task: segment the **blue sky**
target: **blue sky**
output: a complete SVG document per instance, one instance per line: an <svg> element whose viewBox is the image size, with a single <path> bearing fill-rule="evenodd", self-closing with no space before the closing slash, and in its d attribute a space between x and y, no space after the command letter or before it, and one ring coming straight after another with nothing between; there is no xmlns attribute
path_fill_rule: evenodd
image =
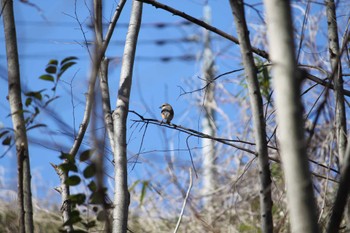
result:
<svg viewBox="0 0 350 233"><path fill-rule="evenodd" d="M63 76L57 88L56 95L60 97L49 105L51 113L42 111L36 122L47 124L47 128L35 129L29 132L31 164L33 175L33 186L34 194L43 198L50 194L50 200L57 201L60 197L52 189L59 184L59 180L50 163L58 164L60 151L67 152L72 144L74 130L69 129L55 123L57 117L74 129L78 129L82 117L89 74L90 60L84 43L84 33L88 41L94 39L89 26L88 7L84 1L77 1L76 12L73 1L48 1L40 0L34 2L41 10L14 0L22 84L23 90L36 91L45 88L50 95L51 83L39 80L39 76L45 73L45 67L50 59L60 60L70 56L78 57L77 64L69 69ZM200 93L181 96L181 88L190 91L203 85L199 78L201 70L202 29L195 25L185 24L183 19L149 5L144 4L142 26L140 31L135 63L130 108L147 117L159 119L159 106L165 102L171 103L176 111L173 123L200 130L200 120L203 114L198 106L201 97ZM162 179L162 177L152 177L153 168L165 168L165 156L175 158L176 172L186 171L191 165L188 151L181 149L186 149L186 135L171 130L149 125L141 151L149 153L142 154L134 170L129 169L129 179L130 183L140 179ZM222 77L218 83L226 88L227 93L217 93L223 112L218 115L218 128L220 132L234 136L240 130L245 130L249 122L239 122L238 118L250 111L237 100L247 101L247 95L242 92L242 72ZM111 106L115 108L123 47L130 15L131 1L127 1L106 54L111 59L109 71ZM216 58L216 70L217 74L241 68L240 53L237 45L213 35L212 47ZM6 60L3 27L1 22L0 30L0 124L6 127L11 127L11 120L8 116ZM232 16L228 1L213 0L208 2L212 9L212 25L228 33L235 35ZM16 163L15 152L13 149L0 160L0 188L16 190ZM202 18L204 2L199 0L187 1L174 1L168 0L162 2L198 18ZM252 37L259 31L263 36L251 38L254 45L264 49L262 42L266 31L255 11L246 7ZM134 125L129 121L128 126L129 158L138 152L143 132L140 125ZM322 65L326 64L327 58L326 42L321 27L315 37L321 46L316 48ZM107 23L113 14L117 1L105 1L103 22ZM313 15L309 20L317 21L317 12L322 15L320 6L313 3L311 11ZM314 53L307 48L302 50L301 63ZM90 141L89 131L81 150L88 149ZM192 137L190 147L200 147L200 141ZM296 14L302 14L306 6L292 8ZM112 166L107 164L106 171L109 175L114 175ZM296 29L300 31L301 18L295 18ZM228 126L225 116L239 124ZM187 38L198 38L195 42L180 42ZM166 153L160 151L168 148L180 150ZM185 61L182 56L190 56L196 59ZM200 158L195 158L196 167L200 167ZM8 148L0 144L0 154ZM81 30L75 17L75 13L82 24ZM129 113L129 119L138 118ZM259 1L246 1L251 5ZM159 23L164 23L165 27L159 27ZM229 147L227 154L233 153ZM111 154L105 155L111 159ZM307 34L310 38L315 35ZM233 105L231 100L236 101Z"/></svg>
<svg viewBox="0 0 350 233"><path fill-rule="evenodd" d="M54 123L53 116L59 117L69 125L77 130L81 121L90 63L89 56L83 44L84 36L75 17L75 13L82 25L85 36L88 41L93 39L89 25L88 11L84 1L77 1L77 7L75 11L74 1L35 1L38 8L16 1L14 2L22 83L23 90L30 91L36 91L45 88L50 95L51 83L39 80L39 76L45 73L45 67L50 59L61 60L69 56L78 56L77 64L68 70L63 76L58 86L56 95L61 96L49 106L53 113L42 112L37 119L37 123L47 124L48 128L36 129L29 132L31 164L33 174L34 194L45 197L46 193L58 184L59 180L49 163L61 163L58 158L60 150L65 151L71 146L73 133ZM143 10L142 28L140 32L135 64L130 108L146 116L159 118L159 107L164 101L172 104L176 113L173 121L178 124L197 129L200 113L195 106L189 107L192 96L180 96L180 87L189 90L202 84L198 78L200 74L201 37L202 29L194 25L183 24L180 28L176 25L185 23L183 19L164 11L145 4ZM115 101L119 79L122 52L131 8L131 1L127 1L106 54L113 59L110 63L109 75L111 96L111 107L115 108ZM7 127L11 127L11 120L8 116L9 108L6 100L7 90L6 56L4 41L3 26L1 22L0 29L0 62L1 66L0 105L0 123ZM213 25L229 33L233 32L231 12L228 3L219 1L210 1L214 6L212 10ZM13 149L0 160L0 167L4 170L0 188L16 190L16 162L15 153ZM142 151L148 151L165 149L170 145L164 145L162 130L150 125ZM231 48L236 46L214 37L213 49L217 52L223 49L225 53L217 67L218 72L225 72L235 68L225 56L230 57ZM203 1L163 1L168 4L197 18L202 18ZM139 149L141 134L138 129L130 128L129 133L135 131L130 138L129 152L136 153ZM105 24L110 19L117 3L116 1L105 1L104 12ZM186 148L182 136L170 131L166 131L167 136L175 139L175 148ZM129 173L131 181L145 175L142 163ZM182 155L179 163L190 167L188 152L178 152ZM162 167L163 156L158 154L153 157L149 155L148 159L159 160ZM183 39L196 37L198 42L179 42ZM182 56L191 56L196 58L185 62ZM74 109L72 105L71 86L74 94ZM84 141L84 148L88 148L89 138ZM194 140L194 146L200 146L199 140ZM4 152L7 148L1 145L0 152ZM113 170L110 166L107 172L112 175ZM164 23L165 27L156 27L160 23ZM167 58L171 59L167 62L160 61ZM161 45L162 40L169 43ZM130 114L129 119L136 118ZM75 122L72 116L74 110ZM59 195L53 195L57 200Z"/></svg>

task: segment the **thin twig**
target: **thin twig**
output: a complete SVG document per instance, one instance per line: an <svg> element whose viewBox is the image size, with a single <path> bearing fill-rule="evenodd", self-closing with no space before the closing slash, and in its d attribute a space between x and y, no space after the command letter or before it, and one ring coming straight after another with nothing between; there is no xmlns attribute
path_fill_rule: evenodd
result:
<svg viewBox="0 0 350 233"><path fill-rule="evenodd" d="M189 197L190 192L192 188L193 183L192 174L192 170L193 169L189 168L189 186L187 191L186 194L181 211L176 226L174 230L174 233L176 233L178 230L180 226L181 222L184 212L184 210L186 206L187 201Z"/></svg>
<svg viewBox="0 0 350 233"><path fill-rule="evenodd" d="M225 32L220 30L219 29L208 24L203 21L198 19L178 10L166 5L153 0L137 0L151 5L152 5L157 8L159 8L169 12L173 14L183 18L208 30L220 36L237 44L239 44L239 42L237 38L233 36L232 36ZM307 76L308 79L327 87L331 89L334 89L333 85L329 82L323 80L313 75L309 74ZM266 51L259 49L255 47L252 47L252 52L268 60L269 60L269 55ZM349 96L350 96L350 91L348 90L344 90L344 95Z"/></svg>
<svg viewBox="0 0 350 233"><path fill-rule="evenodd" d="M189 145L188 141L191 136L190 134L186 139L186 143L190 157L193 168L197 179L198 179L198 175L195 167L192 155L191 150L189 146Z"/></svg>
<svg viewBox="0 0 350 233"><path fill-rule="evenodd" d="M175 9L171 7L153 0L137 0L148 4L150 4L154 6L154 7L163 9L175 15L179 16L188 20L193 23L203 27L204 28L227 39L237 44L239 44L239 42L237 38L223 31L219 30L219 29L208 24L203 21L189 15L185 13ZM267 57L270 56L266 52L255 47L252 47L252 51L262 57L266 59L270 59Z"/></svg>
<svg viewBox="0 0 350 233"><path fill-rule="evenodd" d="M141 152L145 136L147 131L148 125L149 124L146 124L142 137L138 153L136 154L136 158L132 168L132 170L134 169L136 164L138 161L139 156Z"/></svg>
<svg viewBox="0 0 350 233"><path fill-rule="evenodd" d="M183 91L184 92L179 95L181 96L187 94L191 94L195 92L201 91L205 89L211 84L218 79L226 75L241 71L245 70L243 69L245 68L242 68L238 69L226 72L221 74L210 80L210 82L207 82L204 86L194 90L190 91L186 91L182 89Z"/></svg>
<svg viewBox="0 0 350 233"><path fill-rule="evenodd" d="M195 130L171 123L169 124L165 124L161 121L154 119L146 118L144 117L140 114L132 110L129 110L129 112L134 114L138 116L141 120L133 120L131 121L141 123L148 124L152 124L161 126L180 131L181 132L185 133L191 136L194 136L200 138L207 138L216 141L243 151L253 155L257 156L257 152L235 144L231 142L235 142L253 146L256 144L246 141L240 140L234 140L214 137ZM328 169L329 169L333 172L339 174L339 171L326 165L320 163L312 159L308 158L309 162L321 167ZM278 159L270 156L268 159L277 163L281 163L282 162ZM325 177L316 173L311 173L317 177L321 178L326 179ZM271 149L278 151L278 148L272 146L268 146L270 150ZM330 178L328 179L332 181L338 183L338 181Z"/></svg>

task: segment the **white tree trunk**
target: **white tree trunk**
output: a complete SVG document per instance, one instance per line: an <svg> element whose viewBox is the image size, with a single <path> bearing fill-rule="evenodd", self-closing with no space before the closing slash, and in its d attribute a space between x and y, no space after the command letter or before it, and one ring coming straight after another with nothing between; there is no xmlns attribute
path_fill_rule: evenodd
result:
<svg viewBox="0 0 350 233"><path fill-rule="evenodd" d="M211 82L206 89L203 102L204 114L202 121L202 132L207 135L214 136L216 135L215 117L214 111L215 99L215 86L212 80L214 76L214 60L213 55L211 49L211 45L210 32L204 29L204 42L203 61L202 74L204 78L205 85ZM206 210L209 211L209 215L211 215L210 210L214 208L213 196L209 194L216 189L217 182L216 177L216 160L215 141L210 139L202 138L203 167L203 193L206 197L203 199ZM204 18L205 22L210 23L211 19L211 12L210 8L207 4L204 8Z"/></svg>
<svg viewBox="0 0 350 233"><path fill-rule="evenodd" d="M300 77L298 73L295 59L290 2L286 0L264 0L266 8L268 35L270 52L270 56L273 66L273 81L275 92L275 99L277 111L277 122L278 126L280 147L287 192L287 198L292 232L299 233L299 232L308 233L318 232L317 219L317 211L313 191L311 178L309 170L304 138L302 107L300 93Z"/></svg>
<svg viewBox="0 0 350 233"><path fill-rule="evenodd" d="M114 136L114 141L115 145L114 150L115 172L114 210L113 211L113 233L124 233L127 231L128 211L130 196L128 189L127 178L127 156L126 133L126 125L129 107L131 85L132 81L133 67L136 49L138 35L141 23L142 9L142 3L136 0L133 0L132 10L125 46L121 71L117 102L116 105L116 109L113 114Z"/></svg>

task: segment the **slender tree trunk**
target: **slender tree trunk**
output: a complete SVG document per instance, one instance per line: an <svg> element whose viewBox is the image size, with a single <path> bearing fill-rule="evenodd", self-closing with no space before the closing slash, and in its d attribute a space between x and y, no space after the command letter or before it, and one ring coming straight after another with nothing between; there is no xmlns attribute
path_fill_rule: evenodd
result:
<svg viewBox="0 0 350 233"><path fill-rule="evenodd" d="M18 199L20 215L19 224L20 233L31 233L34 231L31 186L31 180L30 163L26 130L25 122L23 112L23 106L21 96L21 91L20 72L17 45L16 30L13 9L13 0L1 0L1 8L3 11L3 19L7 58L8 80L8 95L11 111L11 115L13 124L18 162Z"/></svg>
<svg viewBox="0 0 350 233"><path fill-rule="evenodd" d="M128 211L130 196L128 189L127 178L127 155L126 132L126 125L129 107L130 95L132 81L133 67L136 49L138 35L141 23L142 11L142 2L134 0L132 6L132 10L124 51L120 79L116 108L113 114L114 134L114 139L115 146L114 150L115 172L115 186L113 220L113 233L124 233L127 231Z"/></svg>
<svg viewBox="0 0 350 233"><path fill-rule="evenodd" d="M203 133L212 136L216 136L215 116L214 112L215 98L215 85L212 80L214 75L214 60L211 48L211 43L210 32L204 29L204 41L203 64L203 69L202 73L205 81L205 85L210 83L205 92L203 105L205 113L202 122ZM203 165L203 194L207 195L213 192L216 188L217 183L216 164L215 141L208 139L202 139ZM215 203L212 195L204 197L204 203L206 210L213 210ZM211 18L211 9L207 4L204 8L204 21L210 24ZM209 216L213 214L209 211Z"/></svg>
<svg viewBox="0 0 350 233"><path fill-rule="evenodd" d="M256 149L258 153L260 188L260 205L261 227L263 233L273 232L272 206L271 189L271 176L269 166L268 150L266 136L266 128L264 116L263 105L257 74L257 69L255 65L250 42L248 30L245 17L243 1L241 0L230 0L230 2L238 35L242 57L247 80L253 119L255 141L256 143Z"/></svg>
<svg viewBox="0 0 350 233"><path fill-rule="evenodd" d="M342 69L340 54L337 20L335 4L334 0L325 0L327 17L328 33L328 40L330 60L333 76L334 87L336 100L335 107L335 115L336 133L338 150L339 166L341 167L346 166L345 163L347 163L345 156L345 151L347 143L347 134L346 117L345 104L343 84ZM339 213L341 218L343 212L339 208L339 204L340 199L339 195L343 196L348 194L346 194L342 191L343 187L339 187L338 193L335 204L335 209L338 213L337 214L333 213L331 217L331 221L329 230L336 230L340 226L333 223L335 223L334 219ZM346 209L346 221L347 229L350 229L350 203L348 199ZM343 194L338 194L340 190ZM348 185L347 183L342 185Z"/></svg>
<svg viewBox="0 0 350 233"><path fill-rule="evenodd" d="M70 192L69 186L65 184L65 183L68 178L68 172L61 169L56 165L52 164L51 164L55 170L60 179L60 186L55 190L60 193L61 197L61 209L60 209L62 216L63 223L67 222L70 218L71 212L71 204L69 200ZM72 232L74 229L72 224L68 224L64 226L64 230L68 233Z"/></svg>
<svg viewBox="0 0 350 233"><path fill-rule="evenodd" d="M94 140L95 145L94 146L97 150L99 154L94 161L96 165L96 180L97 188L99 195L102 199L102 207L104 212L105 220L106 218L104 230L108 233L112 233L112 224L110 216L110 207L111 203L107 203L108 197L105 191L105 182L104 184L105 176L105 169L104 162L106 153L105 148L105 141L101 141L95 135ZM101 62L100 71L100 84L105 86L100 86L101 90L102 103L102 107L96 106L94 110L99 111L103 110L105 114L105 119L104 123L109 127L108 123L109 119L112 124L112 119L110 111L110 106L108 84L108 68L109 60L105 59ZM105 90L108 94L108 99L106 99L103 93ZM106 112L105 105L108 105L109 108L107 116ZM93 122L99 120L94 118ZM93 124L96 130L96 123ZM111 142L111 148L113 145ZM106 81L106 83L103 82ZM104 89L107 88L107 90ZM114 126L110 125L112 127Z"/></svg>
<svg viewBox="0 0 350 233"><path fill-rule="evenodd" d="M277 116L277 121L279 133L280 151L285 179L287 195L287 202L290 215L291 231L297 233L301 232L306 233L313 233L318 232L316 204L313 193L313 188L308 163L304 137L302 106L300 94L300 86L301 72L297 72L295 56L295 50L293 38L293 32L290 2L286 0L264 0L266 10L268 35L270 52L270 56L273 66L273 79Z"/></svg>
<svg viewBox="0 0 350 233"><path fill-rule="evenodd" d="M340 178L339 185L333 207L329 222L328 221L327 231L325 232L330 233L339 232L340 223L341 223L344 210L348 201L348 197L350 189L350 146L348 143L347 148L345 154L345 159L344 157L343 163L341 167L341 173Z"/></svg>
<svg viewBox="0 0 350 233"><path fill-rule="evenodd" d="M333 73L334 86L336 98L336 132L338 148L338 154L341 167L343 160L347 142L347 137L346 116L343 85L342 70L339 47L337 20L334 0L325 0L327 17L328 29L328 39L330 60Z"/></svg>
<svg viewBox="0 0 350 233"><path fill-rule="evenodd" d="M113 134L114 136L113 127L113 121L111 111L110 97L108 81L108 67L109 61L106 57L102 62L101 65L100 70L101 68L100 75L100 86L102 98L102 106L104 114L104 119L109 140L112 151L113 153L114 151L114 141Z"/></svg>
<svg viewBox="0 0 350 233"><path fill-rule="evenodd" d="M74 142L69 152L69 154L75 157L79 149L85 135L86 130L88 126L90 120L94 97L94 92L96 80L100 66L102 60L109 43L114 31L115 26L118 20L126 2L126 0L120 0L118 5L115 10L114 14L109 25L104 41L102 43L101 33L102 35L102 25L95 24L95 29L97 44L99 44L95 48L92 67L90 74L85 108L84 111L84 115L77 134L74 140ZM69 200L70 190L68 185L66 185L66 181L69 175L67 171L62 171L57 165L52 165L55 169L60 178L60 186L57 190L61 193L62 207L61 207L63 222L67 222L70 218L71 212L71 205ZM68 224L63 228L68 232L74 231L73 224ZM100 0L93 2L96 3L94 10L102 12L100 8L101 4ZM101 12L94 16L94 20L101 19L102 17ZM63 163L67 163L67 161L63 161ZM110 127L110 123L108 126ZM105 88L106 86L102 87ZM110 128L109 129L110 134Z"/></svg>

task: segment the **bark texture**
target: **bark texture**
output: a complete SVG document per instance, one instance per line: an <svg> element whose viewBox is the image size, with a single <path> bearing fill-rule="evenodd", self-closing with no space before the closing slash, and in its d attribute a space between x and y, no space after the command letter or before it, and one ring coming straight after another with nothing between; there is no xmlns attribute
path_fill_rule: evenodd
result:
<svg viewBox="0 0 350 233"><path fill-rule="evenodd" d="M65 182L68 178L68 173L59 168L57 165L51 164L55 170L60 179L60 186L55 190L60 193L61 197L61 206L60 210L62 215L62 219L63 223L67 222L70 218L71 212L71 204L69 200L70 192L69 186L65 184ZM72 224L66 224L63 228L67 233L71 233L74 229Z"/></svg>
<svg viewBox="0 0 350 233"><path fill-rule="evenodd" d="M316 205L313 193L313 188L308 163L304 138L302 107L300 92L300 81L298 81L298 75L294 51L293 32L290 2L286 0L264 0L266 11L270 56L273 66L273 82L275 93L275 99L277 111L277 122L279 130L279 135L280 151L285 179L287 194L287 202L290 215L291 231L297 233L301 232L305 233L318 232L317 219L317 212Z"/></svg>
<svg viewBox="0 0 350 233"><path fill-rule="evenodd" d="M328 40L330 60L333 75L334 74L333 78L336 100L336 120L335 118L336 126L336 132L338 148L338 153L340 165L342 165L344 157L347 141L346 113L345 109L344 94L343 86L342 69L340 55L337 20L334 0L325 0L327 17L328 31Z"/></svg>
<svg viewBox="0 0 350 233"><path fill-rule="evenodd" d="M30 163L26 130L26 127L23 112L23 106L21 96L21 89L20 72L18 55L16 31L13 9L13 0L1 0L1 7L3 15L3 19L7 58L8 80L8 98L9 100L13 125L17 155L18 165L18 193L19 215L19 233L31 233L34 231L31 186L31 180Z"/></svg>
<svg viewBox="0 0 350 233"><path fill-rule="evenodd" d="M341 169L341 173L338 191L337 192L333 208L327 229L327 233L339 232L340 222L341 224L343 214L347 203L348 201L348 197L350 186L350 145L348 144L346 151L344 160Z"/></svg>
<svg viewBox="0 0 350 233"><path fill-rule="evenodd" d="M272 206L271 189L271 175L269 167L269 162L266 135L266 127L265 123L262 98L257 75L257 69L255 65L252 49L250 42L249 33L245 17L244 8L244 4L242 0L230 0L230 3L233 14L238 36L243 63L247 81L253 120L255 141L256 143L256 150L258 154L260 187L260 205L261 227L263 233L273 232Z"/></svg>
<svg viewBox="0 0 350 233"><path fill-rule="evenodd" d="M126 123L128 114L131 88L132 82L133 67L136 49L138 35L141 23L142 11L142 2L134 0L132 6L132 10L125 45L121 70L120 80L116 108L113 114L114 134L114 140L115 146L114 150L115 172L114 210L113 211L113 233L124 233L127 231L128 211L130 196L128 189L127 178L127 155L126 132Z"/></svg>
<svg viewBox="0 0 350 233"><path fill-rule="evenodd" d="M345 152L347 141L347 134L346 117L345 104L343 84L342 69L340 55L337 20L336 13L336 9L334 0L325 0L326 8L328 30L328 40L330 61L332 70L334 87L336 100L335 105L335 117L336 133L338 150L339 166L342 167L346 161L344 161L345 157ZM349 229L350 217L350 203L348 200L347 207L346 215L347 221L347 229ZM339 197L337 195L336 205L339 201ZM342 217L343 211L338 211ZM335 216L333 214L331 220L333 221ZM334 223L329 225L335 227ZM339 191L343 188L339 188ZM343 193L342 195L348 195Z"/></svg>

